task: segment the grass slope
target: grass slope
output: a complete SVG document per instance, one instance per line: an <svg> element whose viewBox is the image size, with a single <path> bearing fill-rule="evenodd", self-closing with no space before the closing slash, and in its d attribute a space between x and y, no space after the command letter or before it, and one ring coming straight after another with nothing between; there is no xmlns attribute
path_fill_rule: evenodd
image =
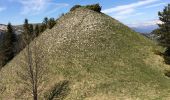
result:
<svg viewBox="0 0 170 100"><path fill-rule="evenodd" d="M43 34L36 39L41 45L44 55L48 59L44 63L49 67L48 74L48 79L44 83L44 89L40 96L42 97L48 88L52 87L55 83L64 80L70 81L70 88L71 90L69 94L65 99L68 100L97 100L134 99L144 100L145 99L168 99L170 95L170 79L166 78L162 72L169 67L163 63L163 59L161 57L154 54L152 50L159 49L156 45L149 40L135 32L126 26L122 24L116 20L106 15L89 10L80 8L68 13L57 21L57 25L53 29L45 31ZM18 83L18 78L16 74L17 71L20 70L21 63L23 59L23 51L2 69L0 73L1 81L1 87L5 87L5 91L0 94L1 98L6 100L10 99L19 99L20 97L16 95L19 91L24 86Z"/></svg>

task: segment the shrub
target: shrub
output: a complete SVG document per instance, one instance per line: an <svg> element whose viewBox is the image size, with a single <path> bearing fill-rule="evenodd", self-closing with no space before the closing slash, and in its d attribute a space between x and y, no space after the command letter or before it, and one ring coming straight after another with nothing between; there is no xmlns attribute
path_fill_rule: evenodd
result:
<svg viewBox="0 0 170 100"><path fill-rule="evenodd" d="M67 80L63 80L65 81L62 81L56 84L46 93L45 94L44 98L47 98L44 100L62 100L69 94L70 90L69 85L69 81Z"/></svg>
<svg viewBox="0 0 170 100"><path fill-rule="evenodd" d="M88 5L84 7L86 8L97 12L101 12L102 7L98 4L93 4L95 5Z"/></svg>
<svg viewBox="0 0 170 100"><path fill-rule="evenodd" d="M169 65L170 65L170 57L165 55L163 56L164 58L164 62Z"/></svg>
<svg viewBox="0 0 170 100"><path fill-rule="evenodd" d="M165 76L170 77L170 71L167 71L163 74L165 74Z"/></svg>
<svg viewBox="0 0 170 100"><path fill-rule="evenodd" d="M51 29L53 28L56 23L55 19L54 18L50 18L48 21L48 28Z"/></svg>
<svg viewBox="0 0 170 100"><path fill-rule="evenodd" d="M74 11L76 9L81 7L89 9L97 12L101 12L102 7L98 4L95 4L91 5L84 6L78 5L76 5L71 8L70 11Z"/></svg>
<svg viewBox="0 0 170 100"><path fill-rule="evenodd" d="M74 11L76 9L81 7L81 5L77 5L73 6L70 10L70 11Z"/></svg>

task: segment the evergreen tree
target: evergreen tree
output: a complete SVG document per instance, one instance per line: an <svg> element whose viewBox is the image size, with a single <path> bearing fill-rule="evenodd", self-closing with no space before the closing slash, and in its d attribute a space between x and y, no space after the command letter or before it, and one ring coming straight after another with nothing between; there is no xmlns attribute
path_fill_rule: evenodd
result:
<svg viewBox="0 0 170 100"><path fill-rule="evenodd" d="M43 22L42 25L39 27L40 33L44 32L46 30L46 26Z"/></svg>
<svg viewBox="0 0 170 100"><path fill-rule="evenodd" d="M55 19L54 18L50 18L48 21L48 27L49 29L53 28L53 27L56 23Z"/></svg>
<svg viewBox="0 0 170 100"><path fill-rule="evenodd" d="M162 12L158 12L158 15L161 22L162 20L162 23L161 24L157 24L159 25L159 29L156 30L158 31L154 31L154 35L155 33L158 37L158 39L161 45L168 48L167 49L165 52L166 55L170 55L170 4L167 4L169 5L165 7Z"/></svg>
<svg viewBox="0 0 170 100"><path fill-rule="evenodd" d="M43 24L45 24L47 30L48 24L48 18L46 16L43 21Z"/></svg>
<svg viewBox="0 0 170 100"><path fill-rule="evenodd" d="M16 40L15 34L12 26L10 22L7 27L7 31L4 35L3 39L3 43L2 47L3 51L2 50L3 54L3 59L4 57L3 61L3 65L4 65L14 57L14 46L15 48L14 43Z"/></svg>
<svg viewBox="0 0 170 100"><path fill-rule="evenodd" d="M31 41L34 37L34 28L32 24L29 24L29 34Z"/></svg>
<svg viewBox="0 0 170 100"><path fill-rule="evenodd" d="M24 37L23 38L24 42L23 40L24 44L24 45L28 45L31 40L31 35L30 31L31 33L30 28L30 24L28 23L28 19L25 19L24 25L23 26L24 30L23 35ZM26 41L26 42L25 43L25 41Z"/></svg>
<svg viewBox="0 0 170 100"><path fill-rule="evenodd" d="M39 25L36 25L34 30L35 36L36 38L38 36L40 32Z"/></svg>

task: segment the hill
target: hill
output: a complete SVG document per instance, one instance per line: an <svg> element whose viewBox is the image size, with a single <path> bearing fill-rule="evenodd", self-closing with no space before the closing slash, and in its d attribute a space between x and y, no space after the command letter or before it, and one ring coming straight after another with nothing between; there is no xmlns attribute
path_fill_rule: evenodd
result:
<svg viewBox="0 0 170 100"><path fill-rule="evenodd" d="M46 60L44 63L48 68L48 74L47 72L48 79L44 80L42 91L42 93L38 95L43 98L48 89L53 87L55 83L65 80L69 81L69 85L70 91L64 100L115 100L124 99L133 100L140 99L138 100L151 99L168 99L170 95L170 81L164 74L164 70L168 69L168 66L163 63L163 59L159 56L154 54L153 50L161 50L161 48L156 46L153 42L124 25L118 21L102 13L98 13L94 11L83 8L79 8L74 11L68 13L60 18L57 22L56 26L50 30L46 30L44 33L34 40L38 42ZM24 50L18 55L1 70L0 75L0 83L1 91L0 98L5 100L20 99L30 99L30 94L26 91L19 91L25 87L19 83L19 79L17 75L17 71L22 71L20 67L22 66L22 62L25 50ZM21 93L25 93L24 95Z"/></svg>

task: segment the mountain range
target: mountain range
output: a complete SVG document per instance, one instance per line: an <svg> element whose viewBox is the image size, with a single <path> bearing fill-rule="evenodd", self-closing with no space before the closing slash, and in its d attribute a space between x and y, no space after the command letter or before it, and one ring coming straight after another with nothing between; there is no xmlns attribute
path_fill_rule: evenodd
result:
<svg viewBox="0 0 170 100"><path fill-rule="evenodd" d="M158 25L150 25L146 26L142 26L132 27L131 28L137 32L142 33L146 33L146 34L150 33L154 30L158 28Z"/></svg>

